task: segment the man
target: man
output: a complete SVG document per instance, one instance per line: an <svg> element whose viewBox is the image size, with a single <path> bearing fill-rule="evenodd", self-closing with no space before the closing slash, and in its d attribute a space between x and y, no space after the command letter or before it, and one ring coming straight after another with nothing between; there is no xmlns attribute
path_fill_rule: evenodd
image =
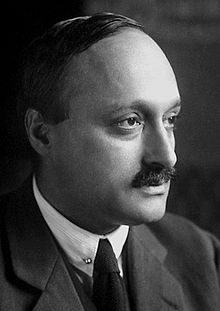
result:
<svg viewBox="0 0 220 311"><path fill-rule="evenodd" d="M25 56L24 72L19 100L19 113L24 122L28 139L33 151L34 174L17 191L2 198L1 215L0 310L7 310L150 310L220 310L219 268L220 260L220 244L217 239L180 217L168 215L164 216L168 192L176 161L174 132L176 120L180 111L180 97L174 73L165 55L155 42L147 35L139 24L123 16L106 13L64 21L56 25L31 44ZM109 261L114 267L110 272Z"/></svg>

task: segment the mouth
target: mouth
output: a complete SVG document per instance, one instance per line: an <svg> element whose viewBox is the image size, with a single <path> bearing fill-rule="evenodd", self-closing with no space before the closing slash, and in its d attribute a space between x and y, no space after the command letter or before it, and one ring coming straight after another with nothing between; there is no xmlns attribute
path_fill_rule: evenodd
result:
<svg viewBox="0 0 220 311"><path fill-rule="evenodd" d="M139 188L136 188L136 189L144 194L144 195L151 196L163 195L166 194L169 186L169 182L168 182L157 185L147 186L143 186Z"/></svg>

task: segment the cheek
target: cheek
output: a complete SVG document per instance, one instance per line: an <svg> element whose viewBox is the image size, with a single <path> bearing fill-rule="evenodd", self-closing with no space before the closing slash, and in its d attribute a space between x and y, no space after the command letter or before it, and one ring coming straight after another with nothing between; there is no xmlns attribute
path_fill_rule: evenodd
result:
<svg viewBox="0 0 220 311"><path fill-rule="evenodd" d="M126 184L130 183L134 176L140 169L141 157L141 139L127 140L129 141L123 140L117 137L113 137L107 133L102 128L94 127L79 127L76 129L69 129L57 136L54 154L54 165L64 178L64 174L68 180L76 176L79 183L84 180L86 180L95 186L103 184L103 187L110 184L117 188L121 183Z"/></svg>
<svg viewBox="0 0 220 311"><path fill-rule="evenodd" d="M82 153L88 157L91 167L98 172L101 172L102 175L106 174L113 179L120 179L122 180L128 176L135 174L139 168L140 162L140 146L138 141L123 141L119 139L110 136L103 133L95 132L94 134L87 137L86 136L82 145Z"/></svg>

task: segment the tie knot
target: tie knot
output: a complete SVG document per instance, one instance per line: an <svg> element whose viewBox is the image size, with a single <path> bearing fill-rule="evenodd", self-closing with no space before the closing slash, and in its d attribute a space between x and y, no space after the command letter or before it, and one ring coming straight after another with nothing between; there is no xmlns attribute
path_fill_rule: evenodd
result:
<svg viewBox="0 0 220 311"><path fill-rule="evenodd" d="M119 274L119 270L117 260L114 253L111 245L108 239L100 239L99 242L98 248L94 264L94 269L96 273L102 274L114 272L118 272Z"/></svg>

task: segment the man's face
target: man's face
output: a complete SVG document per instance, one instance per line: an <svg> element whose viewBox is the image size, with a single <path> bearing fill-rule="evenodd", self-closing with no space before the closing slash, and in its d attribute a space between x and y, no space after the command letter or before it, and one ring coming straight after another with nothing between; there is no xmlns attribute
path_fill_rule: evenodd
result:
<svg viewBox="0 0 220 311"><path fill-rule="evenodd" d="M47 178L53 190L52 203L67 217L75 223L88 230L99 233L104 233L112 230L120 224L135 225L160 219L164 213L169 187L169 183L167 175L160 177L156 175L146 182L143 170L155 168L159 171L163 168L172 168L176 162L174 132L174 123L180 109L179 102L179 94L174 74L166 58L160 49L147 35L136 30L128 29L112 37L103 39L72 60L65 78L65 84L64 97L70 107L70 114L69 119L51 127L51 147L47 170Z"/></svg>

